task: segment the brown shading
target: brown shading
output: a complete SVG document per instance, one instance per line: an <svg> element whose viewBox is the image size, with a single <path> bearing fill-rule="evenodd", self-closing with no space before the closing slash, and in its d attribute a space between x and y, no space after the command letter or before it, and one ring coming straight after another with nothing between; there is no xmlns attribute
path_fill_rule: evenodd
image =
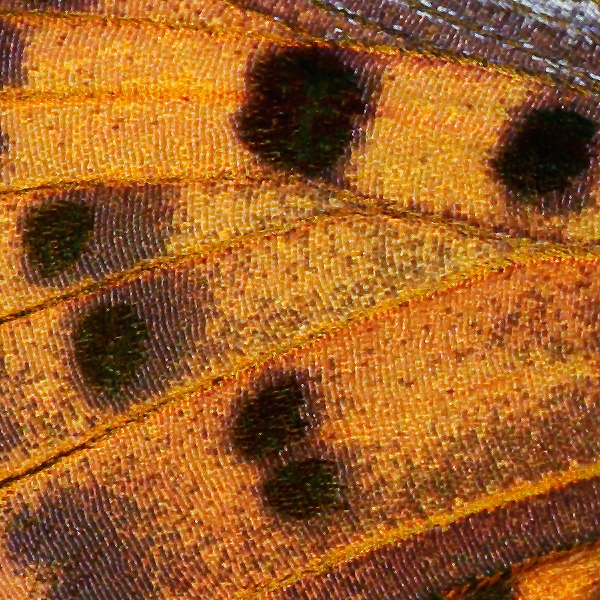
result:
<svg viewBox="0 0 600 600"><path fill-rule="evenodd" d="M15 416L4 407L0 407L0 458L5 454L10 452L21 444L22 440L22 428Z"/></svg>
<svg viewBox="0 0 600 600"><path fill-rule="evenodd" d="M17 87L27 84L27 72L23 65L25 45L24 30L11 22L6 20L0 20L0 88L7 87Z"/></svg>
<svg viewBox="0 0 600 600"><path fill-rule="evenodd" d="M600 600L600 586L598 586L593 590L592 590L590 594L587 598L586 600Z"/></svg>
<svg viewBox="0 0 600 600"><path fill-rule="evenodd" d="M35 285L63 287L83 277L102 278L109 274L127 269L139 262L165 253L168 241L173 233L172 222L179 190L175 187L163 185L139 185L124 187L109 187L101 185L89 188L75 189L61 193L42 196L41 200L26 208L20 218L19 231L23 240L22 271L27 281ZM59 240L52 242L53 231L43 231L44 224L58 221L48 217L71 210L74 215L81 213L82 217L89 215L91 230L83 239L84 243L68 252L68 261L46 251L48 266L37 258L38 253L32 251L45 237L47 247L58 246ZM61 235L63 247L66 233L73 230L65 227L63 218L62 228L58 226L55 235Z"/></svg>
<svg viewBox="0 0 600 600"><path fill-rule="evenodd" d="M491 576L498 572L507 572L514 565L546 555L553 551L565 551L579 544L595 542L600 538L600 476L592 479L574 483L542 495L508 503L492 511L483 511L450 524L445 530L438 526L429 531L393 545L386 546L334 568L323 574L301 581L286 589L268 596L270 600L341 600L355 596L365 600L424 600L441 597L452 589L476 584L478 580Z"/></svg>
<svg viewBox="0 0 600 600"><path fill-rule="evenodd" d="M44 490L36 509L25 502L8 523L5 535L6 547L11 558L20 569L33 568L37 579L48 584L45 600L67 600L78 597L94 600L144 600L157 596L148 570L149 548L132 534L132 528L143 517L139 507L133 499L117 496L103 486L96 484L86 488L77 486Z"/></svg>
<svg viewBox="0 0 600 600"><path fill-rule="evenodd" d="M505 489L518 481L537 481L542 474L567 470L573 460L582 466L595 463L600 452L600 437L592 435L600 420L600 381L587 378L574 378L572 388L564 385L554 389L549 397L539 403L535 411L528 410L514 415L502 416L497 408L481 431L458 431L455 436L441 436L435 447L429 449L425 462L435 466L427 470L418 469L409 456L406 460L406 492L403 502L418 514L425 515L440 509L450 510L456 499L474 500L487 485Z"/></svg>
<svg viewBox="0 0 600 600"><path fill-rule="evenodd" d="M75 337L79 325L87 316L98 310L110 310L124 305L136 323L143 324L144 338L134 339L134 343L142 342L141 353L136 352L133 356L140 360L119 389L103 390L96 386L88 385L89 378L82 372L73 336L68 344L72 349L73 382L89 405L99 408L110 408L117 412L124 410L134 401L140 401L149 395L163 391L173 378L183 375L185 368L181 363L182 359L194 352L203 352L196 344L206 342L205 329L205 314L212 308L211 296L205 277L192 268L179 270L158 270L140 279L135 280L88 299L84 304L77 303L65 319L64 328Z"/></svg>
<svg viewBox="0 0 600 600"><path fill-rule="evenodd" d="M149 509L139 505L134 496L118 494L93 479L89 484L47 485L42 491L34 507L28 502L15 503L4 536L7 552L18 574L33 574L46 589L45 600L65 600L80 596L89 600L143 600L166 597L161 588L168 588L171 593L180 596L188 591L196 578L206 572L206 568L195 547L184 548L180 534L171 526L157 527L155 507ZM152 535L145 534L150 523ZM184 571L184 565L193 566Z"/></svg>
<svg viewBox="0 0 600 600"><path fill-rule="evenodd" d="M76 11L74 12L93 10L97 9L102 1L103 0L19 0L12 3L15 8L27 8L41 11L46 10L65 12Z"/></svg>

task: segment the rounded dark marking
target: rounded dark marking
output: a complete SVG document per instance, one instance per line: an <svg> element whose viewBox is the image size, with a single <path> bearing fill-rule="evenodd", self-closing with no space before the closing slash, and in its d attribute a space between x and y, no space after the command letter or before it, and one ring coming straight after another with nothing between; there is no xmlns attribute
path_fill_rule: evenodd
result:
<svg viewBox="0 0 600 600"><path fill-rule="evenodd" d="M317 47L283 49L254 64L247 76L247 99L237 120L240 139L263 160L279 168L296 172L311 177L317 176L333 166L348 151L353 135L353 127L356 117L366 112L367 104L363 98L364 90L354 71L339 58L326 49Z"/></svg>
<svg viewBox="0 0 600 600"><path fill-rule="evenodd" d="M69 190L63 193L48 195L39 203L26 209L21 217L19 227L23 243L22 271L26 279L34 285L65 286L82 277L100 279L110 273L121 271L140 262L165 253L172 230L172 222L178 189L170 186L142 185L115 188L100 186Z"/></svg>
<svg viewBox="0 0 600 600"><path fill-rule="evenodd" d="M49 583L45 600L70 600L75 597L90 600L144 600L154 596L155 592L147 567L151 557L147 547L132 534L132 527L140 518L140 509L132 499L117 496L105 488L96 484L85 488L75 486L48 491L41 496L39 506L34 509L24 503L9 521L5 535L7 551L11 559L21 568L34 567L39 580Z"/></svg>
<svg viewBox="0 0 600 600"><path fill-rule="evenodd" d="M25 45L25 39L24 32L21 28L10 22L5 20L0 20L0 88L9 86L12 87L18 87L27 84L27 75L26 71L22 65L23 61Z"/></svg>
<svg viewBox="0 0 600 600"><path fill-rule="evenodd" d="M244 458L261 458L268 454L279 452L292 442L300 439L307 435L312 422L307 400L307 386L294 374L286 374L278 380L267 382L249 397L246 397L237 412L232 429L232 436L234 445Z"/></svg>
<svg viewBox="0 0 600 600"><path fill-rule="evenodd" d="M492 161L492 165L499 179L513 195L525 203L542 204L542 197L549 194L563 194L580 177L590 168L592 159L592 141L598 130L597 124L589 118L583 116L573 109L557 107L553 108L535 108L514 124L512 131Z"/></svg>
<svg viewBox="0 0 600 600"><path fill-rule="evenodd" d="M266 502L279 514L297 519L307 519L332 509L340 508L342 501L342 488L333 462L315 458L311 458L300 461L293 461L283 466L270 478L264 483L263 491Z"/></svg>
<svg viewBox="0 0 600 600"><path fill-rule="evenodd" d="M90 407L102 410L108 408L118 412L127 409L132 402L141 402L149 396L162 393L174 378L189 374L189 364L186 359L193 354L199 358L206 356L207 362L215 351L206 335L206 316L217 310L203 263L184 268L154 269L131 281L112 287L98 295L72 304L71 308L65 312L58 331L71 351L68 359L71 370L70 383ZM114 340L119 355L113 356L104 345L104 320L111 320L110 313L116 308L124 313L115 315L114 330L124 327L126 335ZM107 362L97 352L109 354Z"/></svg>
<svg viewBox="0 0 600 600"><path fill-rule="evenodd" d="M91 237L94 227L94 216L92 208L75 200L65 199L58 202L45 203L29 211L26 217L23 232L23 246L29 262L43 280L54 276L72 266L81 256L86 244Z"/></svg>
<svg viewBox="0 0 600 600"><path fill-rule="evenodd" d="M80 371L86 383L109 397L114 396L131 380L142 363L146 352L146 343L150 334L149 326L138 317L132 307L126 304L112 306L98 306L80 320L73 334L75 354Z"/></svg>

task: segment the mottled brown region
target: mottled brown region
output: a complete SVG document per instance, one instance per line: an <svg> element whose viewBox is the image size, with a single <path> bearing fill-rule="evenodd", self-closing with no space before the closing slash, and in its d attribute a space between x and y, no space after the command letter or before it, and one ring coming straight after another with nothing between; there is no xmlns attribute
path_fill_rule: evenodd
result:
<svg viewBox="0 0 600 600"><path fill-rule="evenodd" d="M23 427L18 411L11 410L7 405L0 407L0 459L2 459L23 442L22 437ZM10 393L10 388L7 384L8 376L4 356L0 353L0 397L13 396Z"/></svg>
<svg viewBox="0 0 600 600"><path fill-rule="evenodd" d="M46 491L42 496L40 506L34 510L25 503L7 525L6 544L10 557L21 568L34 566L38 580L51 582L45 600L66 600L85 589L85 597L111 600L126 597L137 600L149 597L153 587L143 563L147 550L129 533L134 523L141 518L140 509L133 500L115 497L104 488L97 485L91 488L83 489L77 486ZM80 559L85 553L85 560Z"/></svg>
<svg viewBox="0 0 600 600"><path fill-rule="evenodd" d="M76 12L97 10L102 4L104 0L3 0L0 4L0 9L7 10L25 10L67 12L75 11Z"/></svg>
<svg viewBox="0 0 600 600"><path fill-rule="evenodd" d="M21 444L22 440L22 434L21 436L22 427L15 415L8 411L6 408L2 407L0 410L0 457L10 452Z"/></svg>
<svg viewBox="0 0 600 600"><path fill-rule="evenodd" d="M500 572L508 572L512 566L543 556L553 551L564 551L578 544L594 542L600 539L600 476L589 480L578 482L536 497L517 502L511 502L493 511L485 511L457 521L444 530L440 527L397 544L386 546L367 555L355 559L323 575L302 581L283 591L269 596L274 600L343 600L357 596L364 600L429 600L440 598L450 590L467 585L475 585L478 580Z"/></svg>
<svg viewBox="0 0 600 600"><path fill-rule="evenodd" d="M0 20L0 88L7 87L17 87L27 83L27 71L22 65L24 57L25 43L24 35L25 31L11 22L6 20ZM5 151L5 148L0 151Z"/></svg>
<svg viewBox="0 0 600 600"><path fill-rule="evenodd" d="M497 64L519 67L532 73L550 74L560 81L596 87L600 61L600 46L596 33L589 27L560 18L542 17L527 7L501 6L499 2L483 2L479 0L437 0L433 2L384 0L373 2L369 0L345 0L341 2L304 0L274 3L269 0L236 0L236 4L273 16L295 29L307 30L313 35L348 38L365 43L378 43L407 47L418 51L438 49Z"/></svg>
<svg viewBox="0 0 600 600"><path fill-rule="evenodd" d="M51 206L80 205L89 207L93 220L93 232L76 261L68 268L58 270L52 277L44 277L31 262L25 248L22 257L22 271L25 278L31 284L64 287L77 280L86 277L101 279L111 274L133 267L139 262L165 253L167 244L173 232L172 222L178 190L174 186L141 184L127 187L111 187L102 185L86 188L68 190L60 193L40 194L35 203L27 207L21 216L19 230L22 236L32 215L41 208L46 210Z"/></svg>
<svg viewBox="0 0 600 600"><path fill-rule="evenodd" d="M439 509L451 510L455 499L474 500L480 495L482 489L493 487L505 489L521 481L537 481L543 474L568 470L572 460L583 466L594 463L600 453L600 437L594 434L600 419L600 380L574 377L572 387L560 386L554 389L552 394L540 402L535 414L527 410L516 416L503 417L497 407L482 430L459 431L456 436L443 436L426 454L426 463L434 466L427 470L419 469L410 458L406 458L406 490L402 502L413 512L425 516Z"/></svg>
<svg viewBox="0 0 600 600"><path fill-rule="evenodd" d="M161 590L165 585L175 594L185 593L191 585L191 573L182 572L177 566L186 553L176 532L155 531L152 537L140 535L140 524L151 519L154 515L142 509L134 499L117 495L95 481L86 487L78 485L45 488L42 492L37 507L25 502L13 513L5 533L6 548L16 570L24 573L32 570L38 580L48 584L44 600L69 600L75 596L92 600L145 600L165 597ZM151 550L163 541L164 545L159 552L157 561ZM168 549L179 544L180 556Z"/></svg>

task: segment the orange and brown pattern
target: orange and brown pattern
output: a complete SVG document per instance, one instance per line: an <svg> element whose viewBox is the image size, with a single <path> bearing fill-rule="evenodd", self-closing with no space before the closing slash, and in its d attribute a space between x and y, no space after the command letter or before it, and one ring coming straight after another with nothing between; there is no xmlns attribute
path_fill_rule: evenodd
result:
<svg viewBox="0 0 600 600"><path fill-rule="evenodd" d="M0 0L0 600L260 599L265 600L598 600L600 596L600 249L600 108L596 8L589 2L540 5L534 0L496 3L416 0L267 2L263 0Z"/></svg>

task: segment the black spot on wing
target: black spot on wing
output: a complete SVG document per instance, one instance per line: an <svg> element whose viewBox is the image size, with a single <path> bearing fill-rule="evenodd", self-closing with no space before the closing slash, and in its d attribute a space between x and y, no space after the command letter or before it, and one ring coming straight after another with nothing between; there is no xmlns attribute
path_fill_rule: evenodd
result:
<svg viewBox="0 0 600 600"><path fill-rule="evenodd" d="M130 305L122 304L114 306L98 306L79 322L73 336L76 358L81 372L86 383L109 397L114 397L124 386L130 382L143 360L146 350L145 346L150 334L148 324L136 315L134 310Z"/></svg>
<svg viewBox="0 0 600 600"><path fill-rule="evenodd" d="M30 211L27 216L23 234L23 246L25 253L34 269L42 279L50 278L72 266L81 256L94 228L94 218L92 208L80 202L66 199L62 199L54 203L47 203Z"/></svg>
<svg viewBox="0 0 600 600"><path fill-rule="evenodd" d="M549 214L581 210L585 202L585 194L574 187L584 181L588 175L594 157L597 151L593 143L599 127L596 122L573 107L558 106L550 107L540 106L531 109L512 123L491 164L499 181L504 185L512 199L525 204L537 205Z"/></svg>
<svg viewBox="0 0 600 600"><path fill-rule="evenodd" d="M329 50L317 47L289 48L277 51L252 65L247 76L247 99L238 118L238 132L242 141L264 161L278 168L300 173L310 177L317 176L330 169L347 153L352 139L355 119L366 111L365 92L354 70Z"/></svg>
<svg viewBox="0 0 600 600"><path fill-rule="evenodd" d="M24 30L7 20L0 20L0 88L9 86L16 87L24 85L27 81L27 73L23 65L25 42Z"/></svg>
<svg viewBox="0 0 600 600"><path fill-rule="evenodd" d="M255 459L279 452L291 443L300 440L308 434L309 429L315 425L315 415L310 396L306 373L283 373L273 377L266 373L258 383L257 388L254 392L244 394L239 406L234 409L235 415L232 430L233 444L245 459Z"/></svg>
<svg viewBox="0 0 600 600"><path fill-rule="evenodd" d="M24 211L19 227L23 242L22 270L28 282L38 285L66 286L73 281L86 276L99 279L111 273L126 269L141 261L164 253L172 230L172 222L178 190L169 186L151 185L140 185L117 188L98 186L49 195Z"/></svg>
<svg viewBox="0 0 600 600"><path fill-rule="evenodd" d="M285 517L296 519L307 519L341 507L343 503L343 494L342 485L335 464L331 461L315 458L311 458L303 460L290 462L281 467L269 478L264 482L263 491L265 500L276 512Z"/></svg>
<svg viewBox="0 0 600 600"><path fill-rule="evenodd" d="M34 508L24 503L9 521L6 532L6 548L11 559L21 568L33 568L38 579L48 584L45 600L71 600L76 597L91 600L146 600L154 595L153 583L147 571L148 551L131 532L133 526L140 517L140 509L132 499L117 496L102 486L94 485L86 488L75 486L47 491L41 496L39 506Z"/></svg>
<svg viewBox="0 0 600 600"><path fill-rule="evenodd" d="M163 391L171 380L187 372L185 357L194 352L200 354L206 341L205 327L206 313L213 309L212 299L204 273L197 267L183 269L165 268L109 290L89 299L83 305L76 301L64 317L64 332L72 332L66 344L72 348L71 360L73 368L72 383L91 407L123 411L133 402Z"/></svg>

